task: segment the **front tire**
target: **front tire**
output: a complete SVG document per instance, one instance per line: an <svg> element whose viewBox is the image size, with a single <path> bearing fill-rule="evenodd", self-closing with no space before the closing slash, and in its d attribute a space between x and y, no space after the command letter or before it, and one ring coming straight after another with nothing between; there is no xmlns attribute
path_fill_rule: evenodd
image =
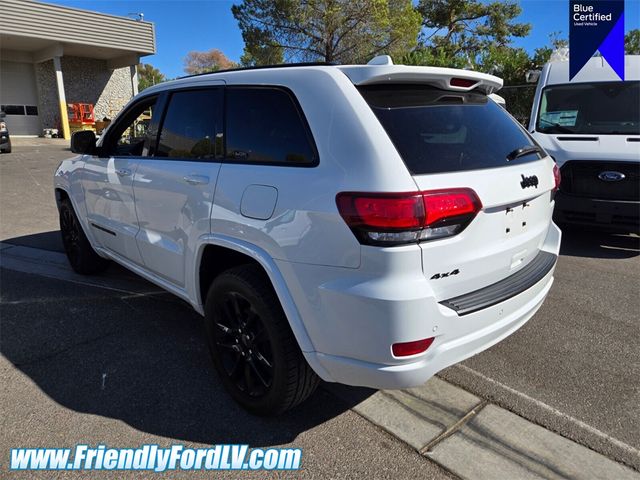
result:
<svg viewBox="0 0 640 480"><path fill-rule="evenodd" d="M266 275L260 267L255 265L243 265L229 270L219 275L213 282L208 293L205 306L205 324L208 342L214 365L223 384L228 392L243 408L256 415L278 415L305 401L316 389L319 379L304 359L276 295Z"/></svg>
<svg viewBox="0 0 640 480"><path fill-rule="evenodd" d="M59 211L60 228L61 232L63 245L72 269L77 273L85 275L94 274L105 270L108 266L109 262L97 254L91 245L84 232L75 213L70 201L66 199L60 202Z"/></svg>

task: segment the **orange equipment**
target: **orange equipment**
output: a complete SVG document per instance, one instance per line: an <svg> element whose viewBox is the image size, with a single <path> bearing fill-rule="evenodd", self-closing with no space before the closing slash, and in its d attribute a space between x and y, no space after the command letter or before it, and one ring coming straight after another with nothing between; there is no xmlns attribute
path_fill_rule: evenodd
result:
<svg viewBox="0 0 640 480"><path fill-rule="evenodd" d="M81 130L93 130L95 133L95 128L94 105L85 103L68 103L69 121L69 125L71 133Z"/></svg>
<svg viewBox="0 0 640 480"><path fill-rule="evenodd" d="M69 111L69 119L70 123L76 124L77 126L86 125L95 125L94 109L94 105L85 103L68 103Z"/></svg>

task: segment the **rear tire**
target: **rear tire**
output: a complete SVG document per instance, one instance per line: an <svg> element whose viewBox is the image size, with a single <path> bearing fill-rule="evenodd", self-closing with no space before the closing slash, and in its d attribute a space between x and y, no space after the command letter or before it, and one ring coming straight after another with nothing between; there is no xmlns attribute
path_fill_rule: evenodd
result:
<svg viewBox="0 0 640 480"><path fill-rule="evenodd" d="M319 379L307 363L299 347L276 295L267 276L258 265L243 265L231 269L217 276L208 291L205 307L205 324L207 339L215 368L228 393L246 410L257 415L278 415L300 404L312 394L319 383Z"/></svg>
<svg viewBox="0 0 640 480"><path fill-rule="evenodd" d="M64 248L71 266L76 273L87 275L97 273L105 270L109 264L108 260L101 257L94 250L86 236L81 226L70 201L67 199L60 201L59 210L60 229Z"/></svg>

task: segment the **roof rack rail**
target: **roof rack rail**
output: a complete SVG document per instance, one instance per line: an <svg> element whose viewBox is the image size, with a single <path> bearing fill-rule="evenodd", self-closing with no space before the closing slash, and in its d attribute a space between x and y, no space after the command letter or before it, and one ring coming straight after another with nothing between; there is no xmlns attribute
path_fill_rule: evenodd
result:
<svg viewBox="0 0 640 480"><path fill-rule="evenodd" d="M232 72L237 71L254 70L278 68L303 67L306 66L335 66L340 64L333 62L302 62L298 63L287 63L271 65L267 65L246 67L241 67L229 69L220 70L211 72L206 72L179 77L176 79L182 79L196 77L204 75L210 75L220 73Z"/></svg>

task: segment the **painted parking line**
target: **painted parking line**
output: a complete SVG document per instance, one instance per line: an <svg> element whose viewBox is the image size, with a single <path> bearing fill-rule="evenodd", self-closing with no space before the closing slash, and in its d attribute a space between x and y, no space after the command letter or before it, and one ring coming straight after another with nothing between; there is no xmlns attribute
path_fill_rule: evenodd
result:
<svg viewBox="0 0 640 480"><path fill-rule="evenodd" d="M633 447L601 431L590 425L536 399L528 395L472 369L462 364L455 366L487 383L503 389L516 396L524 400L533 404L537 407L544 410L553 415L561 418L590 433L626 452L629 456L635 456L640 459L640 450Z"/></svg>
<svg viewBox="0 0 640 480"><path fill-rule="evenodd" d="M636 470L640 471L640 450L633 446L583 421L508 385L475 370L461 363L453 366L440 373L441 378L456 385L461 385L478 395L490 399L493 403L506 408L514 413L527 419L606 456L607 457L630 466Z"/></svg>
<svg viewBox="0 0 640 480"><path fill-rule="evenodd" d="M613 461L598 453L563 437L495 405L489 404L454 433L435 446L426 456L463 478L472 479L486 478L495 479L519 479L530 478L553 479L594 479L611 480L640 479L640 473Z"/></svg>

